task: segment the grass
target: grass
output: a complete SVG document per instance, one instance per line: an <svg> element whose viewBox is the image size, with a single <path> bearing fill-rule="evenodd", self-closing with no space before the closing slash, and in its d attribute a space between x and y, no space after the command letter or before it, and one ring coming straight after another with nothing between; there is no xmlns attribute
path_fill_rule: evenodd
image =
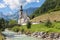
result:
<svg viewBox="0 0 60 40"><path fill-rule="evenodd" d="M3 37L0 33L0 40L2 40Z"/></svg>
<svg viewBox="0 0 60 40"><path fill-rule="evenodd" d="M47 20L48 18L52 21L57 20L55 21L60 21L60 11L54 11L56 12L52 12L41 15L31 20L33 22L38 22L42 21L43 22Z"/></svg>
<svg viewBox="0 0 60 40"><path fill-rule="evenodd" d="M0 36L0 40L2 40L1 34Z"/></svg>
<svg viewBox="0 0 60 40"><path fill-rule="evenodd" d="M32 25L30 29L27 29L26 25L18 27L20 30L20 32L23 28L25 32L26 31L30 30L32 32L43 32L41 31L46 32L59 32L60 34L60 23L54 22L56 23L53 23L54 26L50 28L45 26L45 23L35 24ZM13 31L14 26L12 29ZM15 27L17 27L16 25Z"/></svg>

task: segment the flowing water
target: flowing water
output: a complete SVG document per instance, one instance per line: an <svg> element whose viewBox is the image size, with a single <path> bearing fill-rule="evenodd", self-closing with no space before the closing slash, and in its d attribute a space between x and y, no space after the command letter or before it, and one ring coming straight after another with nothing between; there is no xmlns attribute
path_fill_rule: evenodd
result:
<svg viewBox="0 0 60 40"><path fill-rule="evenodd" d="M8 39L13 40L42 40L40 39L39 39L27 36L24 36L20 35L22 36L17 36L8 38L5 40L10 40Z"/></svg>
<svg viewBox="0 0 60 40"><path fill-rule="evenodd" d="M14 32L8 31L3 31L5 32L1 32L5 35L6 35L6 40L41 40L43 39L32 37L22 34L20 35L15 34Z"/></svg>

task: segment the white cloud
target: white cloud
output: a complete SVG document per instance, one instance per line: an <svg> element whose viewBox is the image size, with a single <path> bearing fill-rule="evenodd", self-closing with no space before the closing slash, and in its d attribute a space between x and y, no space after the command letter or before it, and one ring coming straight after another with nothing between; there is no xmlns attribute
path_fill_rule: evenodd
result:
<svg viewBox="0 0 60 40"><path fill-rule="evenodd" d="M39 2L41 0L26 0L28 3L33 2Z"/></svg>
<svg viewBox="0 0 60 40"><path fill-rule="evenodd" d="M11 9L15 9L19 4L19 0L4 0L4 1L7 6L8 4Z"/></svg>
<svg viewBox="0 0 60 40"><path fill-rule="evenodd" d="M39 2L39 0L3 0L7 6L8 4L11 9L15 9L16 8L22 4L22 5L26 5L28 3L35 2Z"/></svg>
<svg viewBox="0 0 60 40"><path fill-rule="evenodd" d="M5 8L6 7L5 4L1 3L0 4L0 8Z"/></svg>

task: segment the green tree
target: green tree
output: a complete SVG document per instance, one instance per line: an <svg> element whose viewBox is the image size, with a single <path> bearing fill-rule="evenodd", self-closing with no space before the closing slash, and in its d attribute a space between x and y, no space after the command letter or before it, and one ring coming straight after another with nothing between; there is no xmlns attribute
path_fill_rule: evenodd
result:
<svg viewBox="0 0 60 40"><path fill-rule="evenodd" d="M31 15L30 18L31 19L35 18L35 15Z"/></svg>
<svg viewBox="0 0 60 40"><path fill-rule="evenodd" d="M3 31L6 27L7 26L6 21L2 18L0 18L0 31Z"/></svg>
<svg viewBox="0 0 60 40"><path fill-rule="evenodd" d="M10 20L9 23L9 25L17 24L18 23L14 20Z"/></svg>
<svg viewBox="0 0 60 40"><path fill-rule="evenodd" d="M10 28L14 27L17 23L15 20L10 20L9 23L9 28Z"/></svg>
<svg viewBox="0 0 60 40"><path fill-rule="evenodd" d="M27 28L30 29L31 27L31 22L28 21L27 24Z"/></svg>
<svg viewBox="0 0 60 40"><path fill-rule="evenodd" d="M38 9L34 11L32 15L29 15L31 16L35 15L33 16L37 17L35 16L39 16L48 12L56 11L60 10L60 0L45 0L45 1L41 7L37 8Z"/></svg>
<svg viewBox="0 0 60 40"><path fill-rule="evenodd" d="M45 26L50 27L48 28L52 27L52 22L48 19L46 23L45 22Z"/></svg>

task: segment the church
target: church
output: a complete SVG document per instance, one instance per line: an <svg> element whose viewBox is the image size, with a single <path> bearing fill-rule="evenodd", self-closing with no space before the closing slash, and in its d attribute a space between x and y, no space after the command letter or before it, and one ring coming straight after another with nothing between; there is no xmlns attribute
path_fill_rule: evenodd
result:
<svg viewBox="0 0 60 40"><path fill-rule="evenodd" d="M23 13L23 9L21 4L20 9L18 21L18 24L21 25L26 25L26 24L30 19L24 11Z"/></svg>

